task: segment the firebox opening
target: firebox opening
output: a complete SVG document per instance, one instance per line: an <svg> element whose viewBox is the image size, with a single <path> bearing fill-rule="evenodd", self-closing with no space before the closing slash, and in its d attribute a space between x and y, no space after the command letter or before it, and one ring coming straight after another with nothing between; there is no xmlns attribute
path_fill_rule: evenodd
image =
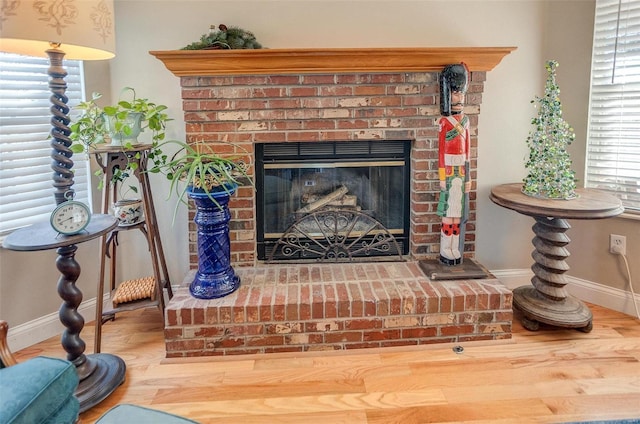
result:
<svg viewBox="0 0 640 424"><path fill-rule="evenodd" d="M409 251L409 214L410 158L411 140L385 140L384 141L271 143L256 144L256 166L258 259L269 261L291 260L296 261L357 261L384 257L401 259Z"/></svg>

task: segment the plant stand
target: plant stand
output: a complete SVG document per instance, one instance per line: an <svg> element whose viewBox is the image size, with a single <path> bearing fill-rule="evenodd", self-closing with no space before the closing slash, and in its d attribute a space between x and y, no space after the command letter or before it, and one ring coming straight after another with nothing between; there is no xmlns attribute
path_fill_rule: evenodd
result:
<svg viewBox="0 0 640 424"><path fill-rule="evenodd" d="M235 273L230 261L230 246L229 227L230 215L228 204L230 197L237 189L237 185L228 185L226 190L222 188L217 191L212 191L208 194L202 191L194 191L190 189L188 193L189 197L194 200L197 209L194 220L197 227L198 253L198 268L194 280L190 285L189 289L192 296L202 299L211 299L225 296L240 288L240 279Z"/></svg>
<svg viewBox="0 0 640 424"><path fill-rule="evenodd" d="M160 237L150 183L146 170L150 145L144 144L139 144L126 148L119 146L105 145L91 151L102 170L104 183L102 212L107 215L110 205L118 200L118 192L117 185L110 183L116 168L125 169L130 162L134 162L138 165L133 173L140 185L144 215L144 219L131 225L120 222L110 235L103 237L100 271L97 293L98 297L96 308L94 353L99 353L101 349L101 342L102 326L106 321L114 319L116 313L149 307L157 307L163 315L165 307L164 298L165 289L170 300L173 294L163 248ZM104 287L106 262L110 259L110 270L109 274L110 286L110 297L112 301L117 288L116 279L118 234L121 232L139 229L146 240L149 250L151 264L156 285L155 290L155 296L123 303L103 310Z"/></svg>

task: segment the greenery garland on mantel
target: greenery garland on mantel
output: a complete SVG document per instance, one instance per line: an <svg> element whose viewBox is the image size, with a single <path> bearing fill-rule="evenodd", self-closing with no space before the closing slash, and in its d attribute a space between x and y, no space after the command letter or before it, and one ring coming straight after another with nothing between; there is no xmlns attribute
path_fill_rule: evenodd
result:
<svg viewBox="0 0 640 424"><path fill-rule="evenodd" d="M201 36L200 40L192 43L182 48L182 50L205 50L228 49L261 49L262 45L257 41L255 35L251 32L235 26L229 26L221 24L217 26L211 25L209 32Z"/></svg>

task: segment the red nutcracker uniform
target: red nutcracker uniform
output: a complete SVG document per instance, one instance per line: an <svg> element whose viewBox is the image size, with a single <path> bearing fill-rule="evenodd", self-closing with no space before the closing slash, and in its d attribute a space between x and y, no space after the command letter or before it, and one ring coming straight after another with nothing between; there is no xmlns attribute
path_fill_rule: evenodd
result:
<svg viewBox="0 0 640 424"><path fill-rule="evenodd" d="M441 191L438 208L438 215L443 217L440 252L441 256L449 262L457 262L461 258L460 245L460 224L467 210L464 194L469 192L468 186L469 178L467 171L469 160L470 141L469 132L469 119L463 114L444 116L440 119L439 140L439 179L441 183Z"/></svg>
<svg viewBox="0 0 640 424"><path fill-rule="evenodd" d="M467 221L468 211L468 195L471 185L469 171L470 133L469 132L469 118L463 113L465 94L467 87L468 70L464 64L456 64L446 66L441 75L441 110L442 116L439 122L439 170L440 194L437 213L442 219L440 247L440 262L449 265L457 265L461 263L464 243L464 228L462 224Z"/></svg>

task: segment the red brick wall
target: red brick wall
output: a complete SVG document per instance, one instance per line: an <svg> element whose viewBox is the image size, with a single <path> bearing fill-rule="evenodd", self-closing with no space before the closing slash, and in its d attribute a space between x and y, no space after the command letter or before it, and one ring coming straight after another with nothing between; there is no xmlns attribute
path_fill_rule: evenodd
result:
<svg viewBox="0 0 640 424"><path fill-rule="evenodd" d="M246 156L253 162L253 142L302 142L401 139L412 140L411 223L410 253L414 259L436 258L439 248L440 218L436 216L438 185L437 171L439 102L438 72L417 73L294 75L181 77L187 141L211 143L219 152L240 151L238 145L250 153ZM232 263L239 266L256 265L255 198L252 187L242 187L230 202ZM476 178L477 124L486 72L473 72L468 92L465 111L470 118L472 137L471 178ZM475 250L475 181L471 193L470 215L465 240L465 256L473 258ZM197 243L194 225L190 223L190 266L197 269Z"/></svg>

